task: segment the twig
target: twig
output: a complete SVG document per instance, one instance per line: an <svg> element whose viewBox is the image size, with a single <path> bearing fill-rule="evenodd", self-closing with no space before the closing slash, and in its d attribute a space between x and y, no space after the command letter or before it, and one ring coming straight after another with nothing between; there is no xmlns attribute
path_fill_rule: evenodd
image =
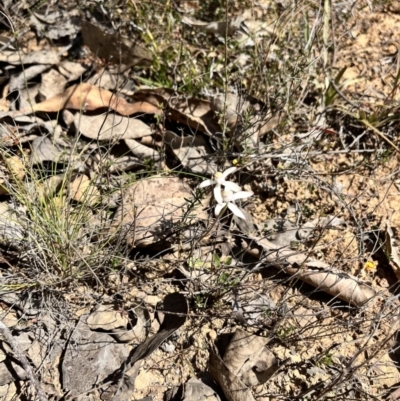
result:
<svg viewBox="0 0 400 401"><path fill-rule="evenodd" d="M38 380L34 373L30 364L28 360L25 355L21 351L18 345L7 326L0 320L0 332L5 338L12 348L16 356L21 363L29 378L32 384L35 389L40 401L49 401L46 395L42 389Z"/></svg>
<svg viewBox="0 0 400 401"><path fill-rule="evenodd" d="M398 153L400 153L400 149L388 138L376 128L365 119L361 119L361 121L366 127L370 129L374 132L382 139L392 146Z"/></svg>
<svg viewBox="0 0 400 401"><path fill-rule="evenodd" d="M384 150L378 149L355 149L353 150L348 150L326 151L313 151L307 152L303 151L297 152L293 151L292 153L281 153L273 154L275 153L270 153L259 155L251 155L247 158L254 159L258 161L266 159L283 158L287 158L296 156L297 157L306 157L325 156L339 154L362 153L379 153L384 152ZM238 153L232 153L231 156L242 156L242 154Z"/></svg>

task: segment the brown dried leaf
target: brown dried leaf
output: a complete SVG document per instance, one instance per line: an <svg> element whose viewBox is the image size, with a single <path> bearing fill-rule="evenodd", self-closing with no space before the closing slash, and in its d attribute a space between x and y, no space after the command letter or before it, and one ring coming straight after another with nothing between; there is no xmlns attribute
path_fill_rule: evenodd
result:
<svg viewBox="0 0 400 401"><path fill-rule="evenodd" d="M136 305L130 309L130 312L122 313L121 311L115 310L114 305L101 305L87 317L87 323L91 330L107 332L113 336L118 342L133 342L138 343L145 340L148 330L149 314L140 305ZM135 315L135 319L130 318L132 313Z"/></svg>
<svg viewBox="0 0 400 401"><path fill-rule="evenodd" d="M71 199L75 200L75 201L89 205L94 205L99 203L101 198L100 192L86 175L78 175L74 180L69 186L69 191Z"/></svg>
<svg viewBox="0 0 400 401"><path fill-rule="evenodd" d="M109 113L106 115L89 116L76 113L74 119L75 129L81 132L85 137L96 140L103 141L107 141L111 140L116 142L122 139L136 139L145 136L151 135L151 128L140 120Z"/></svg>
<svg viewBox="0 0 400 401"><path fill-rule="evenodd" d="M281 247L264 238L260 238L249 236L254 243L261 247L263 252L258 251L260 255L264 254L264 260L270 264L280 265L282 270L290 275L294 275L301 280L333 296L357 306L361 306L376 296L376 291L365 283L357 278L332 267L324 262L312 259L307 255L296 251L288 247Z"/></svg>
<svg viewBox="0 0 400 401"><path fill-rule="evenodd" d="M112 109L124 116L127 116L138 113L147 113L151 108L151 113L156 114L161 114L161 110L155 107L151 107L146 103L139 102L133 104L128 102L124 99L116 95L111 92L89 84L83 83L84 84L74 85L70 87L64 92L35 105L31 111L28 109L22 111L27 113L32 112L58 112L65 108L70 109L84 111L94 111L100 109Z"/></svg>
<svg viewBox="0 0 400 401"><path fill-rule="evenodd" d="M54 65L59 63L59 56L55 52L48 50L39 50L41 51L36 51L26 54L21 54L16 51L4 51L0 53L0 62L8 63L13 65L42 64Z"/></svg>
<svg viewBox="0 0 400 401"><path fill-rule="evenodd" d="M214 114L211 109L211 103L206 100L195 98L189 98L170 89L164 88L158 89L143 89L137 92L132 98L139 100L145 100L155 106L159 107L163 106L167 108L167 117L176 122L189 126L195 133L199 131L212 136L221 131L221 129L216 120Z"/></svg>
<svg viewBox="0 0 400 401"><path fill-rule="evenodd" d="M159 152L145 145L144 145L133 139L125 139L125 142L128 147L135 156L142 160L144 159L148 159L156 161L158 161L162 158Z"/></svg>

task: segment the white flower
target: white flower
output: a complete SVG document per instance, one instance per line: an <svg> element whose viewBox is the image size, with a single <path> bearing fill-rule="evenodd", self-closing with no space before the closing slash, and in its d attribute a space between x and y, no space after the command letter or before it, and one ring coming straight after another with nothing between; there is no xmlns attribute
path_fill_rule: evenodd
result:
<svg viewBox="0 0 400 401"><path fill-rule="evenodd" d="M208 186L215 185L213 189L214 198L215 198L218 204L223 203L223 199L221 191L222 191L222 186L227 190L234 192L241 192L241 187L237 184L230 181L226 181L226 177L236 171L238 169L235 167L231 167L223 172L215 172L213 179L208 179L202 182L197 188L204 188Z"/></svg>
<svg viewBox="0 0 400 401"><path fill-rule="evenodd" d="M234 215L240 218L245 220L246 218L242 211L233 202L239 199L244 199L252 196L254 192L248 191L243 191L235 193L229 190L222 191L222 202L218 202L215 208L215 214L217 217L226 206Z"/></svg>

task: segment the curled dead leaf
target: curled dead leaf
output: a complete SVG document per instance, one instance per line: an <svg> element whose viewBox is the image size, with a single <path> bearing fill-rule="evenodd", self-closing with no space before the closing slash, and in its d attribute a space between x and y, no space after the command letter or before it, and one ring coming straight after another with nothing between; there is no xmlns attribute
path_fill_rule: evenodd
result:
<svg viewBox="0 0 400 401"><path fill-rule="evenodd" d="M312 259L307 255L296 251L287 246L279 246L264 238L258 238L253 236L249 236L250 242L257 246L249 246L250 253L269 265L278 265L285 272L296 277L305 282L333 296L357 306L361 306L373 299L376 295L376 291L366 283L321 261ZM257 252L252 252L252 250L257 250Z"/></svg>

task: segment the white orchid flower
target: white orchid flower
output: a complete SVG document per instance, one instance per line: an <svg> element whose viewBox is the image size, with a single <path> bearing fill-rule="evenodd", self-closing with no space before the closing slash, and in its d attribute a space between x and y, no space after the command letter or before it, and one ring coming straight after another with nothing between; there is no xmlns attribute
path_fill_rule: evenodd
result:
<svg viewBox="0 0 400 401"><path fill-rule="evenodd" d="M242 219L245 220L246 218L242 211L233 202L239 199L245 199L252 196L254 193L250 191L243 191L235 193L229 190L225 190L221 193L223 202L218 202L215 208L215 215L218 217L222 210L227 207L233 214Z"/></svg>
<svg viewBox="0 0 400 401"><path fill-rule="evenodd" d="M215 172L213 179L208 179L202 182L197 188L204 188L208 186L215 185L213 191L214 197L218 204L223 203L222 190L222 186L226 190L234 192L241 192L241 187L237 184L233 182L225 180L227 176L235 172L238 169L235 167L231 167L223 172Z"/></svg>

